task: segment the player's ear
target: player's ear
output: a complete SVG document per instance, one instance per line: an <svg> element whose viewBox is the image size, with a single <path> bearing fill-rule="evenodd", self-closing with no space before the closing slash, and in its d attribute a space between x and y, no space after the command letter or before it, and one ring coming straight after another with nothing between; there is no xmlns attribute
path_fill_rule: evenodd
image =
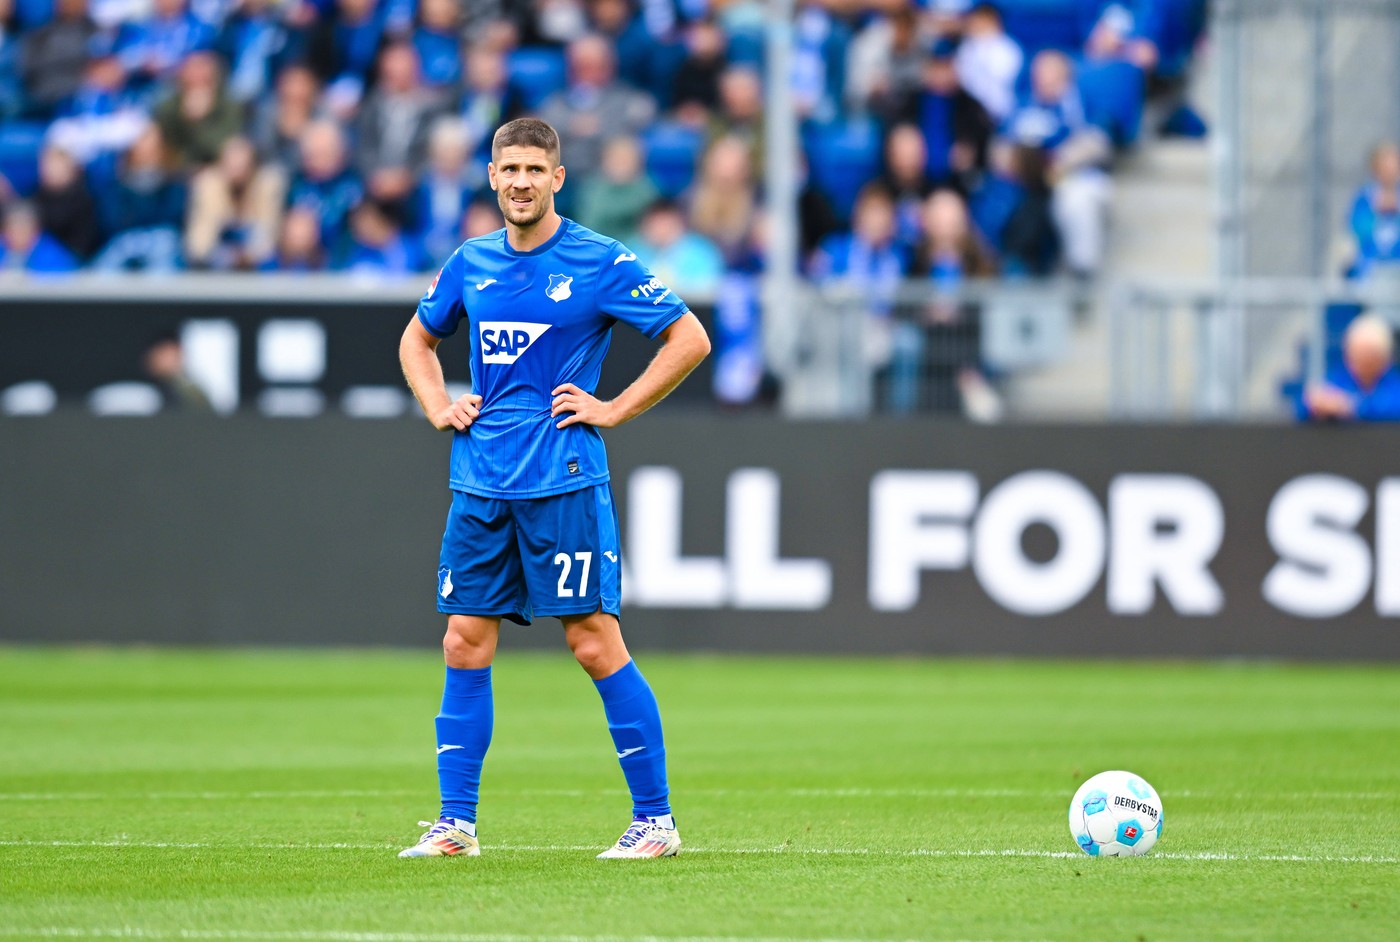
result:
<svg viewBox="0 0 1400 942"><path fill-rule="evenodd" d="M555 168L553 186L552 188L555 193L559 192L564 182L565 176L565 168L561 165Z"/></svg>
<svg viewBox="0 0 1400 942"><path fill-rule="evenodd" d="M487 168L489 185L494 192L497 188L496 181L496 170L494 162L488 162Z"/></svg>

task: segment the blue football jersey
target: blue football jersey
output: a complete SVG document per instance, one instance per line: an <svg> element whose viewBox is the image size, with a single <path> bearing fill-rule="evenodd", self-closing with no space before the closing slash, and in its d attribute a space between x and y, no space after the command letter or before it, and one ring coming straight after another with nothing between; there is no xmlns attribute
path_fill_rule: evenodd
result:
<svg viewBox="0 0 1400 942"><path fill-rule="evenodd" d="M491 498L535 498L568 492L608 481L609 471L600 430L584 423L555 428L567 416L551 416L552 390L567 382L595 395L613 324L620 320L653 339L689 309L620 243L563 218L556 234L545 244L526 253L513 250L503 229L465 242L454 252L420 301L416 315L426 330L440 338L453 334L465 317L470 325L470 363L475 392L483 397L479 417L466 432L456 432L452 448L450 484L453 489Z"/></svg>

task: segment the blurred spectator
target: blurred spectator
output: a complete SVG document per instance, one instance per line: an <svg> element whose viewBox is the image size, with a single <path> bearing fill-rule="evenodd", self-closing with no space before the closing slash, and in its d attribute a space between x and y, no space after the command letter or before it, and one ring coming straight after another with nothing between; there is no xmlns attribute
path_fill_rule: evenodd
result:
<svg viewBox="0 0 1400 942"><path fill-rule="evenodd" d="M470 160L470 136L464 121L454 116L437 118L430 131L428 150L428 166L419 181L412 215L415 225L415 232L429 258L440 265L454 252L460 243L460 222L482 180Z"/></svg>
<svg viewBox="0 0 1400 942"><path fill-rule="evenodd" d="M38 186L33 198L42 229L52 235L71 253L80 260L88 259L98 246L100 237L95 203L86 183L81 167L69 153L55 146L48 146L40 153Z"/></svg>
<svg viewBox="0 0 1400 942"><path fill-rule="evenodd" d="M979 3L965 16L963 36L956 53L955 65L961 86L978 100L996 122L1000 123L1009 117L1016 103L1016 81L1022 70L1024 58L1021 48L1005 31L999 10L991 3Z"/></svg>
<svg viewBox="0 0 1400 942"><path fill-rule="evenodd" d="M923 87L924 69L928 51L928 38L920 31L918 15L914 6L900 6L889 15L872 18L851 43L847 71L846 99L849 108L858 113L868 111L887 122L906 119L914 112L916 100Z"/></svg>
<svg viewBox="0 0 1400 942"><path fill-rule="evenodd" d="M78 266L78 261L57 239L42 230L38 214L33 205L23 201L13 201L4 208L3 228L0 232L0 271L21 271L50 274L74 271Z"/></svg>
<svg viewBox="0 0 1400 942"><path fill-rule="evenodd" d="M321 221L313 209L292 207L283 217L276 248L272 256L261 263L261 271L270 271L300 273L326 270L329 264L328 255L321 233Z"/></svg>
<svg viewBox="0 0 1400 942"><path fill-rule="evenodd" d="M927 147L922 133L917 126L906 123L892 127L886 138L884 152L884 171L879 181L894 203L896 218L896 239L908 250L912 250L922 237L922 218L924 201L935 187L927 172Z"/></svg>
<svg viewBox="0 0 1400 942"><path fill-rule="evenodd" d="M676 74L672 85L671 100L678 119L693 126L703 126L719 104L719 78L726 66L725 55L725 35L711 19L701 19L686 27L685 42L687 53Z"/></svg>
<svg viewBox="0 0 1400 942"><path fill-rule="evenodd" d="M1075 85L1072 63L1063 53L1046 49L1032 60L1030 93L1013 113L1005 128L1011 141L1044 151L1049 161L1048 178L1052 188L1052 208L1065 262L1072 273L1083 278L1095 274L1102 259L1111 183L1104 168L1111 155L1111 145L1105 133L1087 124Z"/></svg>
<svg viewBox="0 0 1400 942"><path fill-rule="evenodd" d="M1044 276L1052 273L1059 255L1059 238L1055 222L1047 153L1040 148L1021 145L1007 145L998 149L997 165L992 179L986 180L976 196L985 206L1000 186L1008 190L1005 214L998 224L989 224L982 230L998 238L1007 273Z"/></svg>
<svg viewBox="0 0 1400 942"><path fill-rule="evenodd" d="M1103 9L1089 33L1085 46L1085 56L1091 60L1114 60L1128 62L1138 67L1143 73L1150 74L1157 65L1160 53L1154 40L1155 31L1154 6L1159 0L1130 0L1109 4Z"/></svg>
<svg viewBox="0 0 1400 942"><path fill-rule="evenodd" d="M314 73L305 65L293 64L282 69L277 75L274 97L260 100L252 117L250 134L262 162L279 164L288 174L300 163L300 139L315 118L321 117L319 109L320 84Z"/></svg>
<svg viewBox="0 0 1400 942"><path fill-rule="evenodd" d="M191 181L188 217L185 232L185 260L188 267L226 270L250 270L258 268L273 253L287 187L285 174L275 165L259 167L254 147L245 137L237 136L226 141L216 163L198 172Z"/></svg>
<svg viewBox="0 0 1400 942"><path fill-rule="evenodd" d="M309 4L288 4L291 10L279 9L278 0L234 0L234 8L223 24L217 40L217 47L228 66L228 95L236 101L247 104L258 103L272 90L275 76L296 51L283 17L307 19L312 10Z"/></svg>
<svg viewBox="0 0 1400 942"><path fill-rule="evenodd" d="M216 55L209 52L194 52L179 65L177 90L155 108L154 119L161 129L164 139L179 163L186 167L203 166L217 159L225 142L242 131L243 123L242 108L225 93L221 64Z"/></svg>
<svg viewBox="0 0 1400 942"><path fill-rule="evenodd" d="M682 54L672 40L670 27L666 26L655 34L649 32L644 15L631 0L587 0L589 30L607 39L615 50L620 79L632 86L649 90L662 106L669 104L669 94Z"/></svg>
<svg viewBox="0 0 1400 942"><path fill-rule="evenodd" d="M385 47L380 57L377 82L361 108L357 127L356 162L370 196L403 218L404 204L414 188L416 175L425 162L429 129L434 119L444 113L446 102L441 94L423 85L418 54L409 43L395 43Z"/></svg>
<svg viewBox="0 0 1400 942"><path fill-rule="evenodd" d="M352 117L363 95L369 74L376 60L382 37L382 25L377 0L335 0L335 10L329 15L324 15L311 26L307 42L307 62L326 87L327 108L343 121Z"/></svg>
<svg viewBox="0 0 1400 942"><path fill-rule="evenodd" d="M966 193L971 189L976 173L985 167L987 146L994 129L991 119L981 104L960 85L953 58L955 47L949 40L940 40L936 44L925 67L924 90L918 99L915 118L924 135L927 149L927 174L935 181L954 184Z"/></svg>
<svg viewBox="0 0 1400 942"><path fill-rule="evenodd" d="M980 305L959 295L968 278L989 278L997 273L994 259L973 228L967 206L961 194L947 189L935 191L925 203L924 221L925 237L915 259L914 274L929 279L934 295L923 311L923 329L918 339L916 375L922 378L923 398L901 398L911 391L891 386L891 402L897 410L917 403L940 412L958 408L973 421L995 422L1004 412L1000 398L980 372Z"/></svg>
<svg viewBox="0 0 1400 942"><path fill-rule="evenodd" d="M1356 257L1349 272L1352 277L1364 277L1378 265L1390 265L1400 260L1400 146L1393 142L1379 144L1372 152L1370 163L1372 179L1361 188L1353 202L1349 219L1350 228L1356 243Z"/></svg>
<svg viewBox="0 0 1400 942"><path fill-rule="evenodd" d="M186 190L172 169L172 163L159 128L150 124L135 141L124 157L110 192L99 191L100 208L104 209L110 239L92 264L99 270L169 271L178 267L180 259L180 230L184 222Z"/></svg>
<svg viewBox="0 0 1400 942"><path fill-rule="evenodd" d="M486 44L476 44L468 53L465 71L465 82L457 108L470 136L470 152L483 165L490 160L490 146L495 130L503 124L523 114L523 105L509 83L505 53Z"/></svg>
<svg viewBox="0 0 1400 942"><path fill-rule="evenodd" d="M418 243L403 231L396 214L368 198L359 204L350 212L350 225L351 239L348 253L341 268L355 272L385 275L400 275L425 270L429 265Z"/></svg>
<svg viewBox="0 0 1400 942"><path fill-rule="evenodd" d="M637 234L628 244L637 255L639 261L654 273L656 277L679 293L707 296L714 292L725 267L724 258L714 244L702 235L689 231L682 208L673 201L659 200L647 209L641 220Z"/></svg>
<svg viewBox="0 0 1400 942"><path fill-rule="evenodd" d="M722 136L734 137L746 143L754 166L763 166L765 124L763 110L763 89L761 76L756 69L746 66L731 66L721 74L719 86L720 108L711 120L710 135L711 142Z"/></svg>
<svg viewBox="0 0 1400 942"><path fill-rule="evenodd" d="M149 117L134 96L126 92L124 71L115 57L106 54L96 56L88 62L78 89L65 106L60 107L60 118L50 125L47 140L65 150L85 166L95 182L109 180L115 175L115 156L126 151L149 123Z"/></svg>
<svg viewBox="0 0 1400 942"><path fill-rule="evenodd" d="M349 166L345 136L339 124L329 119L320 119L311 123L302 134L299 167L291 182L288 198L288 207L310 210L320 220L321 242L332 253L337 249L346 231L346 222L350 209L364 197L364 190L359 178Z"/></svg>
<svg viewBox="0 0 1400 942"><path fill-rule="evenodd" d="M698 176L689 196L690 223L694 230L710 239L727 255L747 241L757 204L750 151L745 142L737 137L726 136L715 141L703 156Z"/></svg>
<svg viewBox="0 0 1400 942"><path fill-rule="evenodd" d="M540 117L554 126L560 135L565 164L578 179L586 179L600 169L603 143L606 138L620 134L636 135L652 120L656 111L655 103L649 96L618 81L614 54L608 40L590 33L577 39L568 46L568 85L551 96L541 106ZM566 188L561 193L573 192Z"/></svg>
<svg viewBox="0 0 1400 942"><path fill-rule="evenodd" d="M1393 330L1384 319L1374 315L1364 315L1352 321L1344 334L1342 363L1328 371L1324 380L1305 389L1298 405L1298 418L1320 421L1400 421L1400 372L1393 361Z"/></svg>
<svg viewBox="0 0 1400 942"><path fill-rule="evenodd" d="M794 107L801 118L824 122L837 118L845 82L845 62L849 39L849 30L843 21L833 16L824 2L798 2L793 33L791 81Z"/></svg>
<svg viewBox="0 0 1400 942"><path fill-rule="evenodd" d="M724 407L735 408L758 404L772 405L777 395L776 380L768 371L765 363L761 297L763 268L767 247L767 219L761 212L753 224L748 242L730 263L719 284L715 299L712 335L714 340L713 391L717 401Z"/></svg>
<svg viewBox="0 0 1400 942"><path fill-rule="evenodd" d="M471 202L462 219L461 236L462 240L472 239L499 231L504 227L504 221L498 204L484 197Z"/></svg>
<svg viewBox="0 0 1400 942"><path fill-rule="evenodd" d="M215 36L209 26L189 12L187 0L154 0L154 11L151 16L126 23L118 33L115 52L134 87L141 88L172 76L186 56L195 51L211 48Z"/></svg>
<svg viewBox="0 0 1400 942"><path fill-rule="evenodd" d="M178 334L171 332L159 335L147 349L143 357L143 365L146 375L158 385L165 408L195 412L211 412L212 407L205 392L186 372L183 349Z"/></svg>
<svg viewBox="0 0 1400 942"><path fill-rule="evenodd" d="M800 155L798 204L799 244L801 258L808 258L827 236L845 228L845 224L838 214L831 201L812 180L808 164L804 155Z"/></svg>
<svg viewBox="0 0 1400 942"><path fill-rule="evenodd" d="M418 55L424 83L432 88L445 89L459 86L462 77L461 38L461 3L457 0L419 0L418 23L412 34L411 42Z"/></svg>
<svg viewBox="0 0 1400 942"><path fill-rule="evenodd" d="M45 116L50 115L77 91L90 56L90 45L98 28L87 14L87 0L56 0L53 20L26 33L21 40L19 67L31 112Z"/></svg>
<svg viewBox="0 0 1400 942"><path fill-rule="evenodd" d="M842 286L844 303L857 305L866 317L864 357L876 372L878 386L890 390L890 407L899 413L913 410L917 379L918 355L921 349L916 327L893 317L897 291L908 270L909 256L896 240L895 204L887 192L877 184L868 184L858 193L852 213L852 232L829 236L813 256L810 273L821 284Z"/></svg>
<svg viewBox="0 0 1400 942"><path fill-rule="evenodd" d="M609 139L603 150L601 173L582 182L575 218L583 225L598 232L625 240L634 234L644 211L661 196L657 188L644 172L642 152L638 141L634 137L620 136Z"/></svg>

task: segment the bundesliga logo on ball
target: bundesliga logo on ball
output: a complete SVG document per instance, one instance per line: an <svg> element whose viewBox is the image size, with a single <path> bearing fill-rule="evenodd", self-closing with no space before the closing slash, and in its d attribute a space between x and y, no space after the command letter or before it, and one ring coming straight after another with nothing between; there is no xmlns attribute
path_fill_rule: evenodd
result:
<svg viewBox="0 0 1400 942"><path fill-rule="evenodd" d="M1090 856L1141 856L1150 851L1160 837L1162 826L1162 803L1155 790L1143 779L1127 771L1106 771L1091 777L1076 791L1069 808L1069 829L1078 846Z"/></svg>

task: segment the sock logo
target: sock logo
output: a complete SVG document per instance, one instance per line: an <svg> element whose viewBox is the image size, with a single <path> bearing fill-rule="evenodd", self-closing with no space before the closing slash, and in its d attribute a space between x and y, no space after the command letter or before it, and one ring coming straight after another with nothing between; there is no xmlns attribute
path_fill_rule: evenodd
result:
<svg viewBox="0 0 1400 942"><path fill-rule="evenodd" d="M617 758L622 759L645 749L645 746L639 746L637 747L633 747L617 752Z"/></svg>
<svg viewBox="0 0 1400 942"><path fill-rule="evenodd" d="M440 755L445 752L451 750L459 750L465 748L460 745L446 744L448 745L439 745L436 750L436 754Z"/></svg>

